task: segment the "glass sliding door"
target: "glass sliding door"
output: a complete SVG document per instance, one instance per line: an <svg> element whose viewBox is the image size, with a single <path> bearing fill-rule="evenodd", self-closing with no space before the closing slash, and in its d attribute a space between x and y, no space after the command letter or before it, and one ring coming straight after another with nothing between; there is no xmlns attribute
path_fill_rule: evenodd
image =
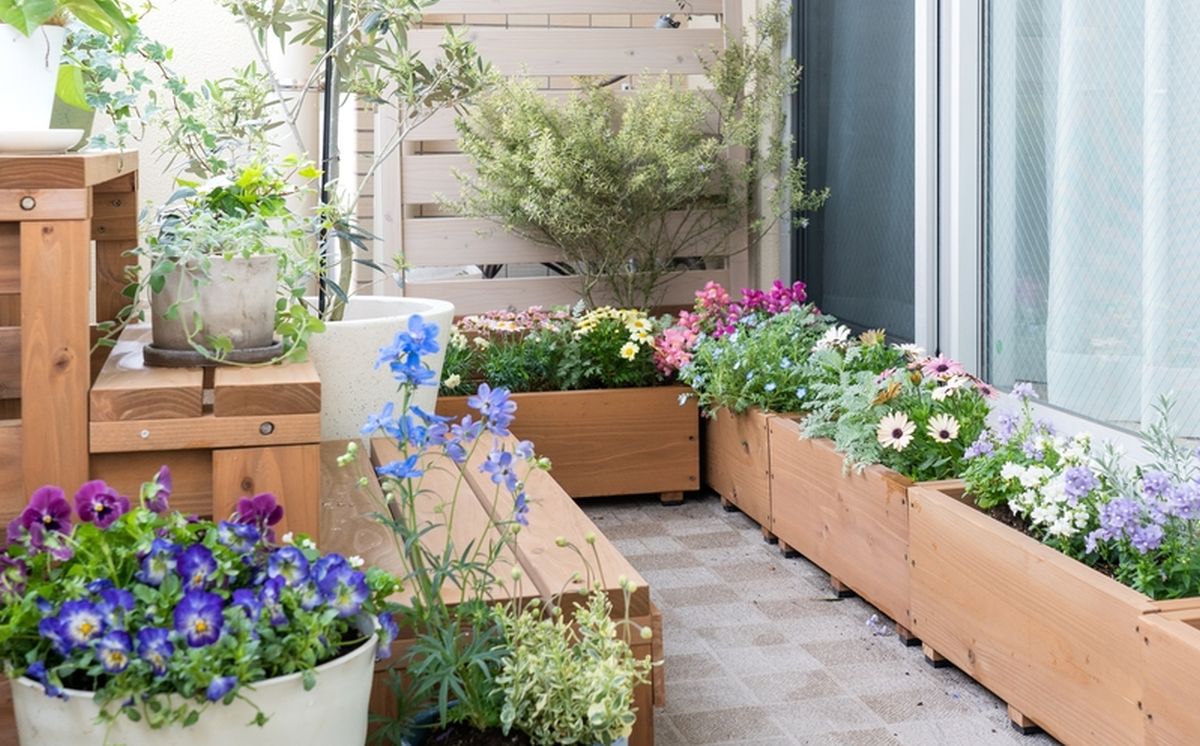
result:
<svg viewBox="0 0 1200 746"><path fill-rule="evenodd" d="M820 308L859 328L886 327L896 339L912 339L914 332L914 3L895 0L802 0L797 3L797 56L804 69L795 121L800 152L809 162L809 186L830 186L831 198L806 229L797 231L795 266Z"/></svg>

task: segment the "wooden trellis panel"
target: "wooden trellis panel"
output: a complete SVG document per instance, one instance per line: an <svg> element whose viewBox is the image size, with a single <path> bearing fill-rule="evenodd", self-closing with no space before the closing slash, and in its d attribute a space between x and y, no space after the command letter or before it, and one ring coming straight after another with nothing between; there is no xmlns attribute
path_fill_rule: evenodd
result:
<svg viewBox="0 0 1200 746"><path fill-rule="evenodd" d="M703 72L702 57L724 46L726 19L735 33L741 26L741 0L691 0L685 17L675 0L441 0L426 18L426 27L410 32L409 42L426 60L436 55L446 25L463 26L483 57L504 74L533 76L548 97L566 97L574 76L670 75L684 84ZM559 251L507 233L488 221L453 216L440 205L460 193L455 172L471 173L470 159L458 151L454 112L440 112L413 130L395 157L378 171L371 214L375 234L380 237L377 261L388 266L400 254L410 269L496 265L532 265L563 260ZM420 272L406 274L403 294L439 298L454 302L460 314L507 306L571 304L579 299L578 279L570 276L420 279ZM668 285L661 301L665 304L690 304L694 291L711 279L736 288L745 283L749 265L744 252L736 252L719 268L683 272ZM359 137L378 150L398 131L394 116L382 111L375 119L373 133ZM654 29L656 17L666 12L685 22L679 29ZM744 246L744 235L729 240L731 251ZM389 293L391 283L379 282L375 290Z"/></svg>

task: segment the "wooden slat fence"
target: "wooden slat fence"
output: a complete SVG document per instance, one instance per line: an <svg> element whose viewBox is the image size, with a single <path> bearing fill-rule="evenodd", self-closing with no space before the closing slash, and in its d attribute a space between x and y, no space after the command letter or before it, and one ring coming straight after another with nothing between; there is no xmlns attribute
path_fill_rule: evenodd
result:
<svg viewBox="0 0 1200 746"><path fill-rule="evenodd" d="M423 55L435 55L446 25L463 26L483 56L504 74L533 76L547 97L564 98L575 85L574 75L628 76L635 89L641 76L668 76L679 85L693 85L702 70L700 56L724 46L726 21L736 33L741 23L741 0L689 0L685 14L675 0L440 0L426 17L424 27L410 32L409 41ZM460 314L508 306L571 304L579 299L577 278L544 272L534 277L540 264L563 260L558 251L507 233L491 222L449 215L440 203L460 193L455 171L471 172L470 160L458 150L453 112L440 112L412 131L398 154L378 171L372 195L359 217L379 238L375 260L388 267L401 252L409 268L403 289L375 275L374 291L441 298L455 303ZM712 279L734 287L745 283L748 267L744 251L725 259L723 268L687 271L671 281L661 301L666 304L690 304L694 290ZM398 129L393 115L383 112L360 117L358 134L360 170ZM429 279L429 268L473 267L508 264L511 275L485 279L476 272L444 279ZM653 28L657 18L668 12L684 25L671 30ZM741 248L742 241L730 240L731 249Z"/></svg>

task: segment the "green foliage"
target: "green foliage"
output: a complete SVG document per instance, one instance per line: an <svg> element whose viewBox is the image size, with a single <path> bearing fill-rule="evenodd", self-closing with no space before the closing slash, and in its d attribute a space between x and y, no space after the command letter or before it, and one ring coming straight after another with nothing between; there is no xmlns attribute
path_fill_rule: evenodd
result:
<svg viewBox="0 0 1200 746"><path fill-rule="evenodd" d="M809 363L811 380L808 393L807 410L809 414L805 421L805 432L808 437L833 439L836 434L836 422L845 410L847 402L843 400L844 393L853 385L869 380L886 370L904 367L915 354L907 356L904 347L886 344L886 336L883 331L871 330L854 339L849 338L849 330L844 327L836 327L830 339L839 338L845 328L846 342L828 343L821 349L814 351Z"/></svg>
<svg viewBox="0 0 1200 746"><path fill-rule="evenodd" d="M598 591L591 594L586 605L576 606L572 624L556 606L547 619L536 602L521 611L506 608L499 613L509 645L497 683L501 687L504 703L500 719L506 734L515 728L527 734L536 746L609 744L630 734L636 717L633 707L633 688L649 680L650 660L635 658L622 633L630 629L629 623L612 620L612 607L606 595Z"/></svg>
<svg viewBox="0 0 1200 746"><path fill-rule="evenodd" d="M691 361L680 372L681 381L693 385L702 410L710 414L723 407L738 414L752 407L771 412L795 413L807 410L812 373L808 364L813 348L828 327L829 317L822 315L810 304L804 304L775 315L758 312L747 314L739 319L733 332L717 337L705 337L698 343Z"/></svg>
<svg viewBox="0 0 1200 746"><path fill-rule="evenodd" d="M10 25L26 36L31 35L34 30L44 25L64 25L68 18L73 17L95 30L106 35L127 37L132 34L132 23L129 12L122 3L112 0L0 0L0 23Z"/></svg>
<svg viewBox="0 0 1200 746"><path fill-rule="evenodd" d="M460 175L463 196L452 207L464 214L487 218L511 232L560 250L579 277L583 297L593 306L600 295L610 296L621 306L649 309L659 298L666 282L699 260L729 254L729 240L748 226L749 244L757 242L781 216L820 208L828 192L806 190L803 161L789 165L790 142L784 133L779 101L794 88L798 72L791 60L778 59L786 36L786 11L773 5L758 21L754 41L735 39L705 67L716 92L677 88L664 79L619 100L611 89L584 80L582 89L559 104L541 95L529 80L511 79L488 92L459 123L461 149L472 159L477 176ZM782 175L763 206L755 202L760 181ZM744 163L728 156L735 150L752 154ZM746 217L761 208L762 216Z"/></svg>

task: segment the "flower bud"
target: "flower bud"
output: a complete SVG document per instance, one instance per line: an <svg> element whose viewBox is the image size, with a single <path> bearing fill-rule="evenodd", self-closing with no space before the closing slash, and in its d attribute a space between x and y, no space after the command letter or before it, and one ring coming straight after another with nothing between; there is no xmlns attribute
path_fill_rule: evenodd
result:
<svg viewBox="0 0 1200 746"><path fill-rule="evenodd" d="M593 532L588 532L584 537L586 542L590 545L594 545L597 540L597 535Z"/></svg>
<svg viewBox="0 0 1200 746"><path fill-rule="evenodd" d="M560 548L566 547L568 543L564 536L558 536L555 540L555 545Z"/></svg>
<svg viewBox="0 0 1200 746"><path fill-rule="evenodd" d="M511 576L514 581L520 581L523 577L523 572L521 568L514 566L511 571Z"/></svg>

